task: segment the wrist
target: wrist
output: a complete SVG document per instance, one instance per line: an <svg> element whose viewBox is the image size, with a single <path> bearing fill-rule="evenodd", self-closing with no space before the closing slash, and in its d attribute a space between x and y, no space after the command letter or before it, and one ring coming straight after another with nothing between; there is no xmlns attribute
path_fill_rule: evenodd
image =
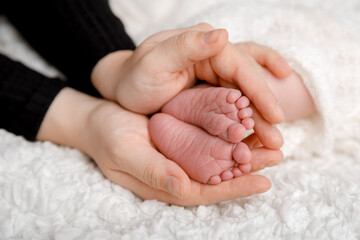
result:
<svg viewBox="0 0 360 240"><path fill-rule="evenodd" d="M109 54L102 58L95 66L91 74L91 81L94 86L100 93L103 97L109 100L116 101L116 94L117 88L121 79L122 72L124 72L123 69L125 63L130 57L134 52L130 50L121 50Z"/></svg>
<svg viewBox="0 0 360 240"><path fill-rule="evenodd" d="M50 106L41 125L40 129L37 136L37 139L43 141L50 141L54 143L71 147L76 148L84 152L87 152L85 148L87 145L88 133L86 125L91 112L99 106L103 101L70 88L65 88L60 91Z"/></svg>

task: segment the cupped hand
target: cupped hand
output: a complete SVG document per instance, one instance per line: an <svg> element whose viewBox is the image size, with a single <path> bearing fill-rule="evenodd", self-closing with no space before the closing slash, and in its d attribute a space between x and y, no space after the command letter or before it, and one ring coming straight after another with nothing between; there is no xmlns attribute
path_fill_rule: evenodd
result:
<svg viewBox="0 0 360 240"><path fill-rule="evenodd" d="M199 24L188 28L172 30L160 32L149 37L137 47L135 51L117 51L106 56L94 67L91 78L94 85L97 88L104 98L116 101L129 111L145 114L149 114L157 112L168 101L183 89L192 86L195 82L194 63L206 59L214 55L218 52L226 45L228 36L226 30L214 30L209 24Z"/></svg>
<svg viewBox="0 0 360 240"><path fill-rule="evenodd" d="M195 205L210 204L265 192L271 187L270 181L263 176L255 175L244 175L238 178L215 185L202 184L188 178L185 172L175 163L158 152L151 143L148 131L148 117L126 111L114 103L103 101L91 114L86 126L88 130L86 147L85 151L94 159L105 176L113 182L128 189L144 199L153 199L177 205ZM263 147L255 135L251 135L243 141L251 148L253 157L252 162L252 170L255 171L268 166L273 166L282 161L283 156L280 150L270 150Z"/></svg>
<svg viewBox="0 0 360 240"><path fill-rule="evenodd" d="M238 86L257 108L264 119L273 124L283 122L284 114L276 102L276 98L266 84L260 69L253 56L243 49L239 48L228 42L228 32L223 29L215 29L207 24L200 24L192 27L161 32L154 35L145 40L134 52L128 51L120 51L110 54L102 59L95 67L92 74L92 81L94 85L105 98L119 102L126 109L139 113L148 114L156 112L170 99L183 89L191 86L197 78L215 85L226 83Z"/></svg>

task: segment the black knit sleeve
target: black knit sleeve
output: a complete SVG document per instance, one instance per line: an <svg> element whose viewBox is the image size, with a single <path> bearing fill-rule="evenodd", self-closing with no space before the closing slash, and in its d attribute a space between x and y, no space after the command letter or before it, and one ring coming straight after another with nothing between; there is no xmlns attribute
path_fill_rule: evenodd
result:
<svg viewBox="0 0 360 240"><path fill-rule="evenodd" d="M29 69L22 64L11 60L3 55L0 55L0 110L1 114L0 121L0 128L3 128L18 135L22 135L29 140L35 140L38 131L41 125L43 119L51 103L60 90L65 87L65 83L59 79L50 79L36 72Z"/></svg>
<svg viewBox="0 0 360 240"><path fill-rule="evenodd" d="M123 25L119 19L112 13L107 0L38 0L34 1L24 0L3 0L5 5L3 11L7 17L15 26L25 38L45 59L64 73L68 80L69 85L79 90L93 95L97 94L90 81L90 75L93 68L100 59L109 53L117 50L128 49L133 49L136 47L126 33Z"/></svg>

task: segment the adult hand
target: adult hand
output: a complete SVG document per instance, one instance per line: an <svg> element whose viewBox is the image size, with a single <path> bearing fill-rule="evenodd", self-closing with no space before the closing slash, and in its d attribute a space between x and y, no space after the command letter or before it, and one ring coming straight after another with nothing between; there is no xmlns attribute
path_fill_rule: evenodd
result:
<svg viewBox="0 0 360 240"><path fill-rule="evenodd" d="M271 185L269 180L263 176L247 175L216 185L201 184L188 178L187 174L175 163L162 155L152 146L148 131L148 119L142 115L137 114L124 110L117 105L109 102L103 102L91 113L86 129L88 129L86 139L89 140L84 148L89 155L94 158L104 175L113 182L130 190L144 199L155 199L166 202L181 205L192 205L209 204L264 192L268 190ZM278 164L283 158L281 151L264 149L260 144L256 136L252 135L243 141L251 148L253 156L252 163L253 171Z"/></svg>
<svg viewBox="0 0 360 240"><path fill-rule="evenodd" d="M158 111L162 105L184 88L191 86L196 78L204 80L215 85L226 82L237 85L253 103L265 119L272 124L281 122L285 118L281 109L277 104L275 97L267 86L256 62L245 50L241 51L229 42L226 30L220 29L214 30L209 24L200 24L189 28L161 32L150 37L146 40L133 52L118 51L103 58L95 67L92 74L92 82L105 98L118 101L124 107L135 112L148 114Z"/></svg>
<svg viewBox="0 0 360 240"><path fill-rule="evenodd" d="M210 57L214 55L222 49L227 43L227 34L225 30L210 31L214 28L207 24L200 24L188 28L165 31L152 35L139 45L135 51L118 51L110 54L101 59L94 68L91 76L92 82L104 98L115 101L128 110L139 113L146 114L150 114L159 111L162 106L173 97L182 90L191 86L195 83L194 63Z"/></svg>
<svg viewBox="0 0 360 240"><path fill-rule="evenodd" d="M263 176L247 175L216 185L206 185L190 180L184 171L174 162L166 158L155 149L151 143L148 131L148 118L125 110L116 104L111 102L94 98L69 88L65 88L60 92L51 105L40 128L37 138L41 140L46 140L79 149L93 158L105 176L112 181L132 191L144 199L155 199L166 202L181 205L192 205L209 204L264 192L268 190L271 185L269 180ZM278 164L283 158L281 150L270 150L263 148L258 139L254 134L244 140L252 152L252 167L253 171Z"/></svg>
<svg viewBox="0 0 360 240"><path fill-rule="evenodd" d="M192 180L189 182L187 178L181 179L182 188L183 188L182 198L179 198L179 195L175 196L165 189L159 188L155 188L136 177L121 171L114 171L109 173L108 177L114 182L130 190L135 193L143 199L154 199L172 204L183 206L208 205L224 201L251 196L251 195L258 194L268 191L271 187L271 183L265 176L247 174L231 180L222 182L216 185L203 184ZM251 148L252 156L252 172L260 170L266 167L274 166L280 163L283 158L282 152L278 150L271 150L264 148L254 133L243 141ZM163 159L162 161L150 163L153 159L149 159L150 169L154 169L164 167L170 160L164 159L163 155L158 155L157 159ZM129 149L133 153L132 157L136 159L143 159L145 156L137 152L147 145L147 143L139 148L135 145L128 145ZM146 173L156 179L154 182L165 182L167 175L162 175L157 172L153 174ZM178 169L179 173L182 170ZM149 145L147 148L150 149Z"/></svg>

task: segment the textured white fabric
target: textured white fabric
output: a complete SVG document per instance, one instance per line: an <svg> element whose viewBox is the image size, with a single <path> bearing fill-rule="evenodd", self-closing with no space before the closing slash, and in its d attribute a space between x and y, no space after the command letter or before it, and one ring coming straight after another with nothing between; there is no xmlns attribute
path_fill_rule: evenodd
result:
<svg viewBox="0 0 360 240"><path fill-rule="evenodd" d="M261 172L273 181L273 189L265 194L213 205L187 208L172 206L155 201L143 201L130 192L111 183L103 177L93 162L78 151L48 143L31 143L0 129L0 239L140 239L293 239L360 239L360 116L359 112L360 56L360 2L356 0L342 1L293 1L277 0L261 1L227 0L223 1L207 0L158 0L154 1L134 0L112 0L115 13L121 15L135 40L139 42L150 33L163 29L189 25L201 21L207 21L218 27L227 27L232 41L256 41L279 50L301 75L315 100L319 113L308 119L281 125L286 142L285 150L287 157L283 163L276 167ZM23 41L4 19L0 19L0 50L16 59L22 59L28 65L49 75L58 73L45 63L25 45Z"/></svg>

